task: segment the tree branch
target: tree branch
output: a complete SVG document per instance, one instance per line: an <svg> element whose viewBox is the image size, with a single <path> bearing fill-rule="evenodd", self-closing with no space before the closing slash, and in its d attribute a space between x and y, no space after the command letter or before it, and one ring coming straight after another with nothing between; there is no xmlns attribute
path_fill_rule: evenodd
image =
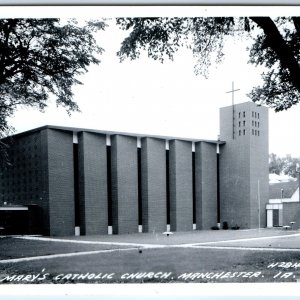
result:
<svg viewBox="0 0 300 300"><path fill-rule="evenodd" d="M300 17L292 17L293 22L298 36L300 37Z"/></svg>
<svg viewBox="0 0 300 300"><path fill-rule="evenodd" d="M273 50L276 54L280 62L282 68L287 69L289 72L290 79L293 84L300 93L300 68L298 62L294 56L292 51L287 44L280 33L278 29L270 17L249 17L254 22L261 28L262 28L266 36L265 41L265 45Z"/></svg>

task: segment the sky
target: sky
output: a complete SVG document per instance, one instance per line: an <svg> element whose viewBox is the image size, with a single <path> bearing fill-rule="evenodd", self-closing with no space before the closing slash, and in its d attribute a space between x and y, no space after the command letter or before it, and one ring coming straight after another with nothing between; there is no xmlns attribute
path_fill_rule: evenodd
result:
<svg viewBox="0 0 300 300"><path fill-rule="evenodd" d="M254 86L261 84L261 75L262 69L248 63L249 58L246 48L252 42L238 38L229 39L224 47L225 58L221 64L213 64L209 70L209 77L196 76L193 68L196 62L190 51L183 49L176 54L173 62L166 60L163 64L148 58L145 53L140 59L133 61L127 60L121 63L116 55L122 41L127 34L118 29L111 19L108 29L96 35L97 41L106 51L100 56L101 62L98 66L91 66L88 73L79 78L84 84L74 88L74 99L79 105L81 112L68 115L63 108L57 108L53 100L44 113L32 109L20 108L10 121L10 125L14 126L17 132L25 131L42 125L56 125L88 128L92 129L191 138L216 140L219 133L219 108L231 105L231 95L225 92L230 91L233 80L236 89L240 89L235 95L235 103L239 103L252 100L246 96ZM298 105L285 112L275 113L270 108L269 121L269 152L282 156L290 154L296 157L300 156L300 141L296 139L296 134L300 128L300 105ZM101 18L102 14L98 7L98 14L92 8L83 16L78 14L78 19L97 16ZM39 10L38 16L44 16L44 10ZM115 15L121 15L123 10L118 10ZM256 9L255 13L260 13L260 9ZM128 11L124 11L124 15L128 16ZM68 16L77 17L77 13ZM140 16L131 12L135 16Z"/></svg>

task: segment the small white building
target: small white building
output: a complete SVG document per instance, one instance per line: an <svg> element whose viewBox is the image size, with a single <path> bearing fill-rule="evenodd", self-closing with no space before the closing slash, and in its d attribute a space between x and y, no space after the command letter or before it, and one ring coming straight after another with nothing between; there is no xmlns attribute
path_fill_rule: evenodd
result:
<svg viewBox="0 0 300 300"><path fill-rule="evenodd" d="M283 180L275 183L271 181L269 187L269 202L266 206L267 212L267 228L276 227L290 225L291 222L295 222L295 228L298 228L300 225L300 207L299 188L299 184L298 180Z"/></svg>

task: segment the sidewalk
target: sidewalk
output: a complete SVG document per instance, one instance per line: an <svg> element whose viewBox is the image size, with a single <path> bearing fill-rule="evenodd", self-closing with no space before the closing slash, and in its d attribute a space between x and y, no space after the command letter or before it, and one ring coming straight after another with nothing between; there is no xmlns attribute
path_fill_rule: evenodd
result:
<svg viewBox="0 0 300 300"><path fill-rule="evenodd" d="M281 228L276 229L261 229L239 230L196 230L188 232L175 232L168 236L161 233L139 233L133 234L111 235L101 235L81 236L63 237L63 239L68 240L88 241L95 242L122 243L148 244L159 245L172 245L193 244L204 243L225 242L231 240L247 239L263 237L284 236L288 236L300 233L300 231L284 230ZM58 237L53 237L53 239L62 239Z"/></svg>

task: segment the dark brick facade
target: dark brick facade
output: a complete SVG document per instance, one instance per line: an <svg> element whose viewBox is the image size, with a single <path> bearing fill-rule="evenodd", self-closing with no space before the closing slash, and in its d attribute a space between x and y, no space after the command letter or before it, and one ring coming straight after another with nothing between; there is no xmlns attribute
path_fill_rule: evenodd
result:
<svg viewBox="0 0 300 300"><path fill-rule="evenodd" d="M196 201L196 229L209 229L217 224L217 161L216 144L208 143L204 142L196 143L195 150L195 172L196 180L195 178Z"/></svg>
<svg viewBox="0 0 300 300"><path fill-rule="evenodd" d="M47 155L48 184L49 222L49 235L55 236L56 235L74 235L75 220L74 199L73 149L73 133L70 132L47 129L46 131L47 147L48 150Z"/></svg>
<svg viewBox="0 0 300 300"><path fill-rule="evenodd" d="M39 213L37 215L36 223L39 224L39 230L34 233L38 233L47 234L49 226L48 202L44 195L47 194L47 185L44 179L43 167L44 163L42 136L40 132L33 132L32 134L18 137L14 136L6 142L9 146L8 155L9 155L10 165L0 169L0 205L6 204L9 205L34 205L38 206Z"/></svg>
<svg viewBox="0 0 300 300"><path fill-rule="evenodd" d="M178 140L171 140L169 144L170 146L170 160L169 167L170 189L170 221L171 231L187 231L192 230L193 222L193 198L192 175L192 143L190 142Z"/></svg>
<svg viewBox="0 0 300 300"><path fill-rule="evenodd" d="M154 232L159 231L161 232L166 230L167 217L166 196L166 157L165 140L162 140L150 138L143 138L142 143L141 167L142 173L141 175L142 179L142 216L143 232Z"/></svg>
<svg viewBox="0 0 300 300"><path fill-rule="evenodd" d="M235 105L234 122L235 136L233 140L232 107L222 108L220 112L220 141L204 141L152 136L147 136L51 126L47 126L16 135L6 141L12 141L9 153L12 159L12 166L0 170L0 206L9 205L23 205L36 207L39 212L35 224L39 224L39 233L47 235L74 235L76 218L76 226L80 225L81 234L107 234L108 221L112 223L113 234L137 233L140 220L144 232L161 232L166 230L167 219L170 219L171 231L188 231L193 229L193 215L198 229L209 229L219 221L228 222L229 226L239 225L242 229L259 227L258 206L260 202L260 227L266 227L266 204L268 200L268 110L249 102ZM141 149L138 150L137 138L141 139ZM217 160L217 144L221 149ZM169 150L165 149L167 140L169 145ZM195 153L191 153L194 141ZM220 170L218 175L218 160Z"/></svg>
<svg viewBox="0 0 300 300"><path fill-rule="evenodd" d="M78 153L79 161L78 159L79 180L80 226L81 234L87 235L92 234L107 234L108 219L107 178L107 168L106 145L106 135L97 134L85 132L78 133Z"/></svg>
<svg viewBox="0 0 300 300"><path fill-rule="evenodd" d="M138 232L138 176L137 153L137 139L133 137L119 135L111 136L111 173L112 195L112 215L113 233L116 234Z"/></svg>

